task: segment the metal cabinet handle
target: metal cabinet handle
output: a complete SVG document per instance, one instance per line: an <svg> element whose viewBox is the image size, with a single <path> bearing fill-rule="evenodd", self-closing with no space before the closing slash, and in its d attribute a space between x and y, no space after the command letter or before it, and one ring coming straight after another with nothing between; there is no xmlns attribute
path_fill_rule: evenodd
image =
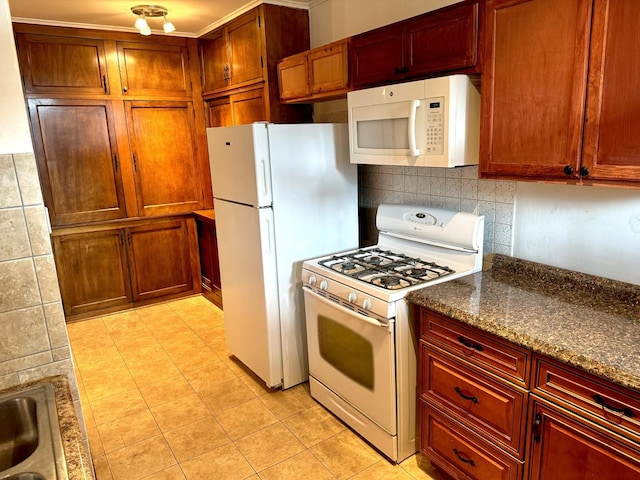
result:
<svg viewBox="0 0 640 480"><path fill-rule="evenodd" d="M539 427L542 422L542 415L539 413L537 413L534 420L533 427L534 436L534 440L538 443L540 442L541 438L539 431Z"/></svg>
<svg viewBox="0 0 640 480"><path fill-rule="evenodd" d="M472 466L476 466L476 464L473 459L467 458L462 455L456 448L453 448L453 451L457 458L461 461L469 464Z"/></svg>
<svg viewBox="0 0 640 480"><path fill-rule="evenodd" d="M483 349L482 345L481 345L477 343L472 343L470 342L462 336L458 336L458 341L463 345L467 347L478 351L482 351Z"/></svg>
<svg viewBox="0 0 640 480"><path fill-rule="evenodd" d="M621 413L625 416L629 417L633 417L634 415L633 411L628 407L616 407L609 405L603 397L599 393L591 396L596 403L600 405L606 409L617 413Z"/></svg>
<svg viewBox="0 0 640 480"><path fill-rule="evenodd" d="M473 402L474 403L479 403L479 401L477 397L473 396L469 396L463 393L461 389L457 386L454 389L459 396L466 400L469 400Z"/></svg>

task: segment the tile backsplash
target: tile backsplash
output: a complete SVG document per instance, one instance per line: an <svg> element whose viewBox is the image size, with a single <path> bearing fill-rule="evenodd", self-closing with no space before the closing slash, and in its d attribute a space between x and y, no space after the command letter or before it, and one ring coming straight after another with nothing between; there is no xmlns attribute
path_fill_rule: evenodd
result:
<svg viewBox="0 0 640 480"><path fill-rule="evenodd" d="M49 235L48 225L39 182L34 155L30 153L0 155L0 229L2 236L0 247L0 389L43 377L62 374L68 377L74 400L78 399L77 387Z"/></svg>
<svg viewBox="0 0 640 480"><path fill-rule="evenodd" d="M478 180L478 166L450 168L380 166L376 165L358 165L360 234L360 242L362 246L376 243L378 232L375 225L375 217L378 205L385 203L407 203L438 207L484 215L485 219L484 254L497 253L512 255L513 241L516 181ZM324 122L347 123L348 119L346 100L314 104L314 122Z"/></svg>
<svg viewBox="0 0 640 480"><path fill-rule="evenodd" d="M361 243L366 244L375 243L377 236L375 217L377 206L383 203L405 203L444 208L484 215L485 221L484 253L499 253L511 255L513 242L513 228L515 197L515 182L508 181L478 180L478 166L450 168L380 166L376 165L359 165L359 198Z"/></svg>

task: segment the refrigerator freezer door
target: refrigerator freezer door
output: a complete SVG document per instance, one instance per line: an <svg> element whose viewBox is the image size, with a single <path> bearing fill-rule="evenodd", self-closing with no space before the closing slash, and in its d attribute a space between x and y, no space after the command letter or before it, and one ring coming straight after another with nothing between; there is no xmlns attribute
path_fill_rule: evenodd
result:
<svg viewBox="0 0 640 480"><path fill-rule="evenodd" d="M266 123L256 123L239 126L208 128L207 133L210 167L214 197L242 204L263 207L272 205L271 177L269 159L269 144Z"/></svg>
<svg viewBox="0 0 640 480"><path fill-rule="evenodd" d="M275 244L273 225L273 214L270 208L255 208L226 201L215 198L215 205L226 340L228 350L271 387L282 384L282 358Z"/></svg>

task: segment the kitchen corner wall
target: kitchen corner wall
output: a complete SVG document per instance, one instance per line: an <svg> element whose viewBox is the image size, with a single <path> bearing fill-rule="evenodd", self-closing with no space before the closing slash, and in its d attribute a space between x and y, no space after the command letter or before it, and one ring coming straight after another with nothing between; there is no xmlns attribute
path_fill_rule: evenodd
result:
<svg viewBox="0 0 640 480"><path fill-rule="evenodd" d="M0 389L28 381L55 375L66 375L77 409L80 413L77 383L73 366L45 213L29 129L13 35L8 0L0 0L0 63L3 67L0 76L0 230L2 234L0 245Z"/></svg>
<svg viewBox="0 0 640 480"><path fill-rule="evenodd" d="M358 165L358 176L360 231L360 241L362 246L376 244L378 232L375 225L375 217L378 206L383 203L405 203L444 208L478 214L485 216L484 254L497 253L512 255L513 249L513 229L516 183L511 181L478 180L478 166L472 166L453 168L405 167L369 165ZM314 108L314 123L330 122L347 123L347 108L346 101L339 101L316 104Z"/></svg>
<svg viewBox="0 0 640 480"><path fill-rule="evenodd" d="M69 378L76 400L78 397L69 344L49 235L48 226L33 153L0 154L0 186L2 193L0 200L0 229L4 238L0 246L0 389L6 387L44 377L62 374Z"/></svg>

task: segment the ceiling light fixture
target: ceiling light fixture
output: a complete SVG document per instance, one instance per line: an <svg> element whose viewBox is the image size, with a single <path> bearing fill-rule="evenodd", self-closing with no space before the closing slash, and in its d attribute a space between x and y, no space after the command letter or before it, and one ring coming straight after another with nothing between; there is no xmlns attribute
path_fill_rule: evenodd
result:
<svg viewBox="0 0 640 480"><path fill-rule="evenodd" d="M170 33L176 30L175 26L170 22L167 19L168 10L164 7L156 5L139 5L131 8L131 11L138 16L135 22L135 27L138 28L142 35L151 35L151 30L146 19L150 18L163 17L163 29L165 33Z"/></svg>

